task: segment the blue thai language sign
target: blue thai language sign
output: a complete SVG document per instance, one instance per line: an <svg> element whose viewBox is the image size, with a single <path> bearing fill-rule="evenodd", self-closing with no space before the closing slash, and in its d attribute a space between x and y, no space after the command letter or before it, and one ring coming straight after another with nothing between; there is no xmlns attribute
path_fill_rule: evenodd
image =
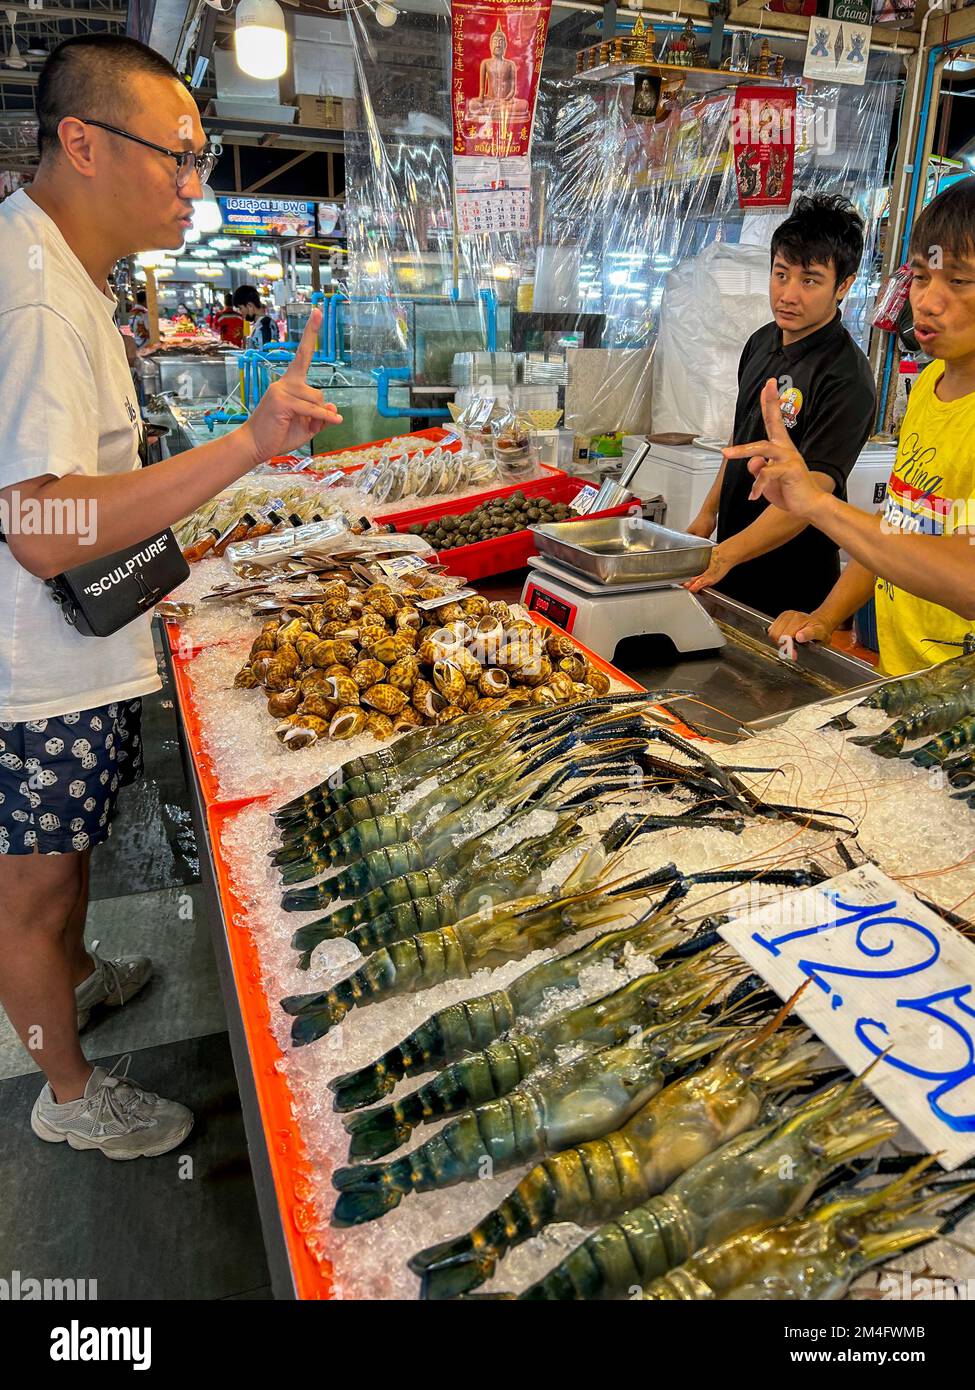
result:
<svg viewBox="0 0 975 1390"><path fill-rule="evenodd" d="M753 910L746 901L720 933L784 999L806 984L796 1006L796 1013L856 1075L880 1057L866 1082L877 1098L947 1170L956 1168L975 1153L975 944L874 866L868 863L829 881Z"/></svg>

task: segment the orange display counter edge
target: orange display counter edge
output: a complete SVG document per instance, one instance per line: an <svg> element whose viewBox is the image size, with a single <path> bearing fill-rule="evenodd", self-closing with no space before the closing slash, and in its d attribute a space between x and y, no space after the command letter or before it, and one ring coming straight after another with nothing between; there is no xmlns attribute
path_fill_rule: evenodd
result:
<svg viewBox="0 0 975 1390"><path fill-rule="evenodd" d="M269 1161L297 1296L302 1299L329 1299L332 1295L331 1266L326 1259L320 1262L307 1246L303 1233L317 1220L310 1202L311 1170L293 1114L293 1098L288 1082L279 1069L283 1054L271 1030L269 1002L262 986L259 953L253 936L247 925L247 910L235 891L223 849L223 827L253 801L207 805L206 812L217 888L223 911L225 933L264 1131Z"/></svg>

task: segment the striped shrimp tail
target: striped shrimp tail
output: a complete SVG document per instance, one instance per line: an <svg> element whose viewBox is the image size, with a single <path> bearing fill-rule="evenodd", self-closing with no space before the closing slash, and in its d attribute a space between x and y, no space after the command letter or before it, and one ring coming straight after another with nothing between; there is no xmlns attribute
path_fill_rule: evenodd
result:
<svg viewBox="0 0 975 1390"><path fill-rule="evenodd" d="M401 1103L383 1106L351 1116L344 1124L350 1136L349 1161L377 1159L406 1143L422 1118L422 1112L414 1116L408 1113L410 1097L406 1097Z"/></svg>
<svg viewBox="0 0 975 1390"><path fill-rule="evenodd" d="M443 1064L446 1059L443 1032L439 1014L434 1014L402 1041L374 1061L355 1071L336 1076L327 1084L334 1094L333 1109L342 1112L352 1111L380 1101L394 1089L397 1082L405 1077L419 1074Z"/></svg>
<svg viewBox="0 0 975 1390"><path fill-rule="evenodd" d="M298 969L309 970L311 958L316 948L324 941L338 938L346 935L351 928L344 928L341 919L337 919L333 916L327 916L299 928L294 934L291 941L292 948L299 952Z"/></svg>
<svg viewBox="0 0 975 1390"><path fill-rule="evenodd" d="M395 1163L353 1167L336 1170L331 1181L340 1193L331 1219L335 1226L359 1225L377 1219L398 1206L403 1196L410 1192L413 1186L408 1161L400 1161Z"/></svg>
<svg viewBox="0 0 975 1390"><path fill-rule="evenodd" d="M421 1297L432 1300L446 1300L464 1294L480 1285L492 1276L497 1264L497 1253L491 1245L478 1240L475 1235L465 1234L455 1239L430 1247L411 1258L408 1263L411 1270L421 1278Z"/></svg>
<svg viewBox="0 0 975 1390"><path fill-rule="evenodd" d="M280 1001L285 1012L294 1017L291 1033L292 1046L298 1047L306 1045L326 1035L332 1027L341 1021L357 1001L351 982L347 980L342 982L330 990L286 997Z"/></svg>

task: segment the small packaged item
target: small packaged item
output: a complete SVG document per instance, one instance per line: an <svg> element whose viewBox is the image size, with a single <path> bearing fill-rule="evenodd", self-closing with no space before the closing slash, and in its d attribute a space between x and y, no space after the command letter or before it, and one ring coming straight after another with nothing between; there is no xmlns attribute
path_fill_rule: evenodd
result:
<svg viewBox="0 0 975 1390"><path fill-rule="evenodd" d="M489 398L474 397L462 413L458 421L466 447L473 452L491 455L493 446L492 422L502 417L505 412L496 400Z"/></svg>
<svg viewBox="0 0 975 1390"><path fill-rule="evenodd" d="M539 468L538 452L532 438L532 423L526 416L517 414L509 408L491 423L494 458L508 481L525 481L538 475Z"/></svg>

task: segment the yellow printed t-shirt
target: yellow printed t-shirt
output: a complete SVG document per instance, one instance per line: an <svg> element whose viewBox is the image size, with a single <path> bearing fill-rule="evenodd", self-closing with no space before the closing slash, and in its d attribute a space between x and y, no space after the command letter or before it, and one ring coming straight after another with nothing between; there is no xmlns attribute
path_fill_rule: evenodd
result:
<svg viewBox="0 0 975 1390"><path fill-rule="evenodd" d="M883 517L888 526L911 534L944 535L975 522L975 392L948 404L939 400L934 391L944 372L944 363L936 360L921 373L911 393L901 429L896 460L887 488ZM881 667L890 676L900 676L961 654L960 642L974 624L945 608L915 596L878 577L875 593Z"/></svg>

